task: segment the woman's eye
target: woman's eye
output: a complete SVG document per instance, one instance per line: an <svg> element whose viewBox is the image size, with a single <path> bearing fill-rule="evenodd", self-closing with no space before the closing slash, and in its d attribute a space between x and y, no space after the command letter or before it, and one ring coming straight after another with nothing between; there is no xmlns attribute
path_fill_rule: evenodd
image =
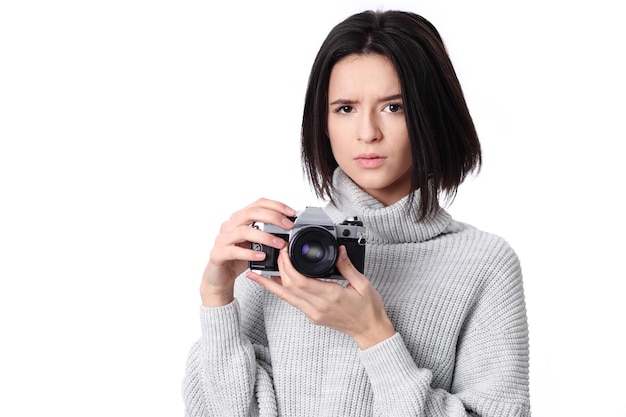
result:
<svg viewBox="0 0 626 417"><path fill-rule="evenodd" d="M401 104L397 103L390 103L385 107L385 111L392 113L396 113L401 111L403 110L403 106Z"/></svg>
<svg viewBox="0 0 626 417"><path fill-rule="evenodd" d="M349 113L353 111L353 108L350 106L346 105L344 106L338 107L336 110L336 112L341 113Z"/></svg>

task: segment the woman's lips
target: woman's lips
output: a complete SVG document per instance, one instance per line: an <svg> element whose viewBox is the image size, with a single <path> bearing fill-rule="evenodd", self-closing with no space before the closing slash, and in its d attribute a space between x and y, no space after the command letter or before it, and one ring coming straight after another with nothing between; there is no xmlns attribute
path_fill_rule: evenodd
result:
<svg viewBox="0 0 626 417"><path fill-rule="evenodd" d="M355 158L358 165L364 168L375 168L380 167L384 163L386 158L382 156L374 154L362 154Z"/></svg>

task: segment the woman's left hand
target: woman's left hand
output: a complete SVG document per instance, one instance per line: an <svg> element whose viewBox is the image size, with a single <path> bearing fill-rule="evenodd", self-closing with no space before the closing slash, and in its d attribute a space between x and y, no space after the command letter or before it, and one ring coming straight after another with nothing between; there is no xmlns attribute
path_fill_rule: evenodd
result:
<svg viewBox="0 0 626 417"><path fill-rule="evenodd" d="M278 264L281 276L267 278L251 271L247 272L247 277L261 285L282 299L303 312L312 323L332 328L351 336L362 351L393 336L396 332L383 307L381 296L373 287L365 276L354 267L347 255L345 247L340 246L337 269L347 281L346 287L337 282L309 278L299 273L291 264L287 249L281 250L278 260Z"/></svg>

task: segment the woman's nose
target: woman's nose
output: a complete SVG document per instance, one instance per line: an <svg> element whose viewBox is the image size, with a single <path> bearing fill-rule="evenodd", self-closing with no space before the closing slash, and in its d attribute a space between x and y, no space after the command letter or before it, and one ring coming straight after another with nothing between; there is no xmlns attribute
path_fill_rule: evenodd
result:
<svg viewBox="0 0 626 417"><path fill-rule="evenodd" d="M363 142L368 143L376 141L382 139L382 134L375 116L370 115L366 115L361 118L359 126L358 139Z"/></svg>

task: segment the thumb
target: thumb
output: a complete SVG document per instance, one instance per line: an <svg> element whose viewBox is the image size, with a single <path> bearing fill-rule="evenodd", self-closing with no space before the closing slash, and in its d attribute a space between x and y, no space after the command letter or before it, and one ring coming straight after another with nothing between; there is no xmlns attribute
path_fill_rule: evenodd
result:
<svg viewBox="0 0 626 417"><path fill-rule="evenodd" d="M341 245L339 248L339 256L336 265L337 269L343 277L347 280L349 285L350 285L358 291L365 285L369 285L369 282L365 276L355 267L349 258L345 246Z"/></svg>

